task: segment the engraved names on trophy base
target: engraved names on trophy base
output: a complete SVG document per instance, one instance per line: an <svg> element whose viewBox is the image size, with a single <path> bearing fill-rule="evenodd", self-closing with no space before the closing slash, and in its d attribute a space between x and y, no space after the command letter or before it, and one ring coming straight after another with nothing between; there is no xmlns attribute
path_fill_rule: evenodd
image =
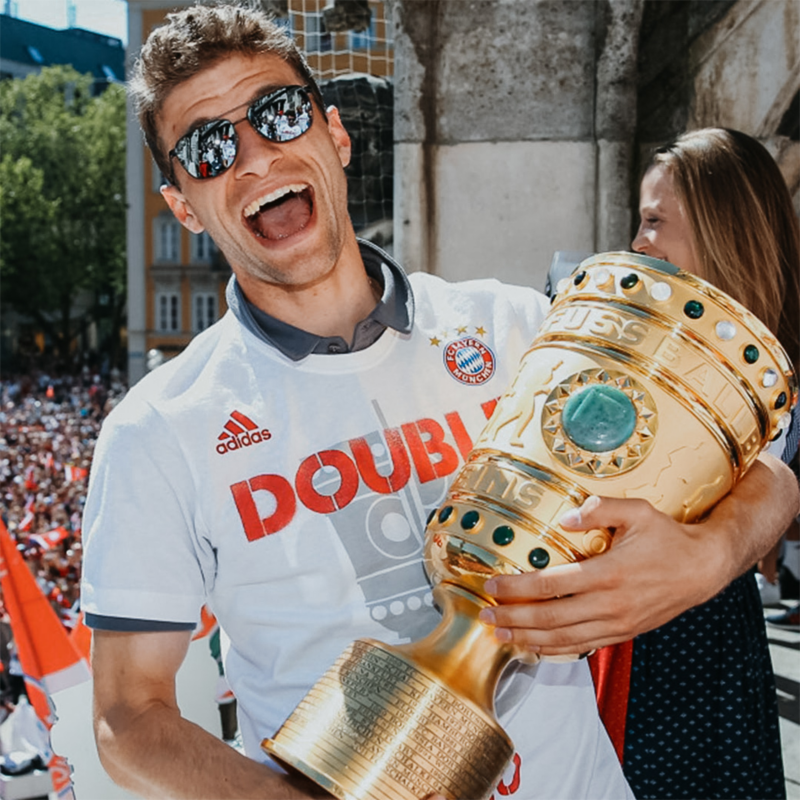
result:
<svg viewBox="0 0 800 800"><path fill-rule="evenodd" d="M383 645L366 639L354 642L315 685L266 748L310 777L326 776L331 781L323 784L338 797L379 799L420 798L435 792L445 792L459 798L481 798L497 782L514 751L511 743L491 719Z"/></svg>

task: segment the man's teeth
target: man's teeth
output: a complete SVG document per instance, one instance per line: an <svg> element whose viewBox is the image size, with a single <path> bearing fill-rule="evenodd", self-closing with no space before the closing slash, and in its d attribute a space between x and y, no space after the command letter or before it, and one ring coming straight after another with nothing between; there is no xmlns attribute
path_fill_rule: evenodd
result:
<svg viewBox="0 0 800 800"><path fill-rule="evenodd" d="M257 213L261 207L269 203L275 202L287 194L292 193L299 193L307 188L305 184L294 184L285 186L278 189L253 201L244 210L244 216L249 217Z"/></svg>

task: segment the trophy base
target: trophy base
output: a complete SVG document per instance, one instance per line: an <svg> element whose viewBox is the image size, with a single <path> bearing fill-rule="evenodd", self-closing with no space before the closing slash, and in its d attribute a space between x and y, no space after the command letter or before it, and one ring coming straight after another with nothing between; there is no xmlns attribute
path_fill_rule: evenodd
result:
<svg viewBox="0 0 800 800"><path fill-rule="evenodd" d="M262 748L280 763L305 775L340 800L417 800L435 792L455 800L487 798L513 755L513 744L494 718L474 703L455 694L438 679L424 671L386 645L372 640L357 640L318 681L272 739L262 741Z"/></svg>

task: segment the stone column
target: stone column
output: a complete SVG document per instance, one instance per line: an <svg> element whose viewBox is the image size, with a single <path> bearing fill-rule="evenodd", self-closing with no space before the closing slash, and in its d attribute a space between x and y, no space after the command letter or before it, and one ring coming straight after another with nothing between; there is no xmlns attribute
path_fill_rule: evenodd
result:
<svg viewBox="0 0 800 800"><path fill-rule="evenodd" d="M395 253L409 270L424 269L452 279L493 276L542 288L554 250L593 251L595 244L596 153L594 139L596 2L551 0L394 0L395 38Z"/></svg>
<svg viewBox="0 0 800 800"><path fill-rule="evenodd" d="M595 131L597 147L596 248L599 252L629 248L634 217L631 201L638 176L634 174L634 143L636 130L637 68L639 34L644 0L601 0L597 5L597 45Z"/></svg>

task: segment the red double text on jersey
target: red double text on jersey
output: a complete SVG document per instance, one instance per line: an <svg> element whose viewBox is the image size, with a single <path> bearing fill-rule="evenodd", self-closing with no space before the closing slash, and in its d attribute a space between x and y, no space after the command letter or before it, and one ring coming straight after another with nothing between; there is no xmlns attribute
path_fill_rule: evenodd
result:
<svg viewBox="0 0 800 800"><path fill-rule="evenodd" d="M472 450L472 441L459 414L452 411L444 415L446 427L432 418L425 418L382 431L391 458L392 472L388 475L379 474L374 455L366 438L360 437L349 440L347 449L324 449L303 459L293 479L277 474L261 474L229 485L247 540L254 541L284 529L296 515L298 503L319 514L330 514L347 506L356 496L361 482L378 494L388 494L400 491L410 481L412 465L419 481L423 483L453 474ZM333 494L323 494L314 486L314 477L322 468L335 468L340 478L338 489ZM273 511L263 518L257 507L257 495L261 491L273 495ZM496 399L480 404L484 414L488 420L496 405Z"/></svg>

